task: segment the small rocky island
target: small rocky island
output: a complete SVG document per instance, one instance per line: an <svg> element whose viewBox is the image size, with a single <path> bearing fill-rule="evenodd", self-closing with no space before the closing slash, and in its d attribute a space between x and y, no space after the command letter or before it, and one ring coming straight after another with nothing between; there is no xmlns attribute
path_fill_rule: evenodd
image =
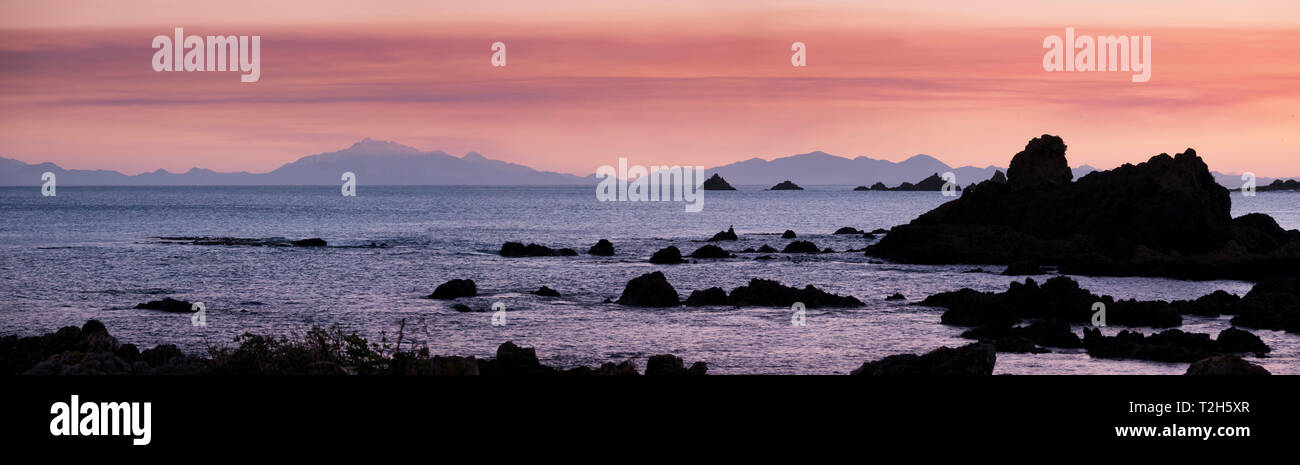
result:
<svg viewBox="0 0 1300 465"><path fill-rule="evenodd" d="M722 177L715 173L710 177L704 181L702 188L707 191L720 191L737 190L732 186Z"/></svg>
<svg viewBox="0 0 1300 465"><path fill-rule="evenodd" d="M865 186L858 186L853 189L855 191L942 191L946 182L937 172L930 176L914 184L913 183L905 182L896 187L891 188L880 182L875 183L869 188ZM999 170L992 179L996 180L1003 174ZM962 188L958 186L956 190L960 191Z"/></svg>
<svg viewBox="0 0 1300 465"><path fill-rule="evenodd" d="M785 180L770 188L769 190L803 190L803 188L795 184L789 180Z"/></svg>

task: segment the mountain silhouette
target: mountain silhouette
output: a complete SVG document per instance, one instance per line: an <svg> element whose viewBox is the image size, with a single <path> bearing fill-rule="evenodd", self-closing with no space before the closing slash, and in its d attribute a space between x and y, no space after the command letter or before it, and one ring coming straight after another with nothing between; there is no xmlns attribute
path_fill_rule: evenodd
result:
<svg viewBox="0 0 1300 465"><path fill-rule="evenodd" d="M589 185L597 182L594 174L583 177L534 169L523 165L490 159L473 151L459 158L439 150L423 151L397 143L366 138L343 150L306 156L265 173L220 172L198 167L176 174L162 169L131 176L116 171L64 169L52 163L29 164L18 160L0 157L0 186L40 186L43 172L54 172L60 186L125 186L302 185L339 185L343 172L353 172L362 185ZM864 157L848 158L817 151L768 160L753 158L705 170L706 176L719 175L735 186L758 186L759 190L788 179L799 185L871 185L879 182L892 186L925 178L935 173L953 172L959 185L964 186L991 178L995 172L1006 167L953 167L929 155L919 154L899 162ZM1240 175L1214 172L1215 180L1232 189L1241 187ZM1086 164L1071 170L1075 180L1096 169ZM1259 177L1256 185L1267 185L1273 178Z"/></svg>

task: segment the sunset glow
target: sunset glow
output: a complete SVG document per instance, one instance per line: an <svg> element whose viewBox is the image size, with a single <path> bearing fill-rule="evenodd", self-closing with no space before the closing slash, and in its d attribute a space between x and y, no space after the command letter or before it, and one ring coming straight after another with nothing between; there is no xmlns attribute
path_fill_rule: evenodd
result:
<svg viewBox="0 0 1300 465"><path fill-rule="evenodd" d="M552 6L504 5L514 13L497 18L494 8L400 2L279 2L272 8L251 1L169 7L170 2L67 2L63 9L5 1L0 36L0 155L33 163L50 161L67 168L120 170L128 175L160 168L263 172L308 154L339 150L366 136L459 155L470 151L540 169L585 175L622 157L649 163L715 166L753 157L771 158L820 150L839 155L899 160L924 152L953 165L1003 166L1027 139L1046 132L1064 137L1071 164L1106 168L1193 146L1217 172L1296 176L1296 134L1300 134L1300 3L1280 2L1250 9L1193 2L1164 2L1168 15L1092 2L1087 10L1064 7L1033 14L1037 2L1012 2L987 11L960 1L904 8L880 4L724 2L705 10L622 2ZM261 35L261 81L242 84L235 73L159 73L150 68L150 40L177 27L198 35ZM1150 82L1134 84L1127 73L1044 73L1042 39L1070 28L1096 35L1151 35L1154 68ZM489 45L499 40L509 46L509 66L491 67ZM790 43L808 44L808 67L790 66Z"/></svg>

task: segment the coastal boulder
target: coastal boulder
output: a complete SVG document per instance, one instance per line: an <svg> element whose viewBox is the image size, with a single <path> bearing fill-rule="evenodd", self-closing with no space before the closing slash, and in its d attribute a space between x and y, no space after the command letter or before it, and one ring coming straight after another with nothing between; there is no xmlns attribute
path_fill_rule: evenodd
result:
<svg viewBox="0 0 1300 465"><path fill-rule="evenodd" d="M547 297L559 297L562 295L557 291L555 290L543 285L538 290L531 292L535 295Z"/></svg>
<svg viewBox="0 0 1300 465"><path fill-rule="evenodd" d="M696 362L689 368L685 368L682 358L669 354L653 355L648 359L646 368L645 375L650 376L660 376L705 375L707 371L707 364L703 362Z"/></svg>
<svg viewBox="0 0 1300 465"><path fill-rule="evenodd" d="M738 235L734 232L734 228L729 227L727 231L723 231L718 233L713 236L708 240L709 242L726 241L734 241L738 240Z"/></svg>
<svg viewBox="0 0 1300 465"><path fill-rule="evenodd" d="M725 290L719 287L712 287L702 290L692 291L685 303L686 306L720 306L728 304L728 296Z"/></svg>
<svg viewBox="0 0 1300 465"><path fill-rule="evenodd" d="M985 343L975 343L956 348L942 347L922 355L906 354L888 356L880 360L865 363L860 367L852 371L851 375L884 376L954 376L991 375L996 362L996 351L993 345Z"/></svg>
<svg viewBox="0 0 1300 465"><path fill-rule="evenodd" d="M793 241L782 250L782 253L792 253L815 254L822 252L815 244L809 241Z"/></svg>
<svg viewBox="0 0 1300 465"><path fill-rule="evenodd" d="M679 249L674 246L669 246L654 253L651 257L649 261L654 264L678 264L683 263L682 255Z"/></svg>
<svg viewBox="0 0 1300 465"><path fill-rule="evenodd" d="M453 279L436 287L434 291L426 298L435 299L454 299L462 297L470 297L478 295L476 285L473 280L467 279Z"/></svg>
<svg viewBox="0 0 1300 465"><path fill-rule="evenodd" d="M790 230L786 230L781 236L781 238L786 239L791 239L796 238L796 235L794 231Z"/></svg>
<svg viewBox="0 0 1300 465"><path fill-rule="evenodd" d="M680 296L670 283L666 279L662 272L658 271L642 275L629 281L620 297L616 302L621 305L647 307L672 307L680 304Z"/></svg>
<svg viewBox="0 0 1300 465"><path fill-rule="evenodd" d="M499 255L512 258L523 257L564 256L576 256L577 252L569 248L555 249L533 243L530 243L526 246L518 242L505 242L499 252Z"/></svg>
<svg viewBox="0 0 1300 465"><path fill-rule="evenodd" d="M735 258L735 256L729 252L715 245L706 245L701 247L690 254L691 258L704 259Z"/></svg>
<svg viewBox="0 0 1300 465"><path fill-rule="evenodd" d="M174 299L168 297L161 300L150 301L146 303L137 304L134 308L139 309L160 310L165 312L184 313L190 313L195 311L192 306L191 302L187 301Z"/></svg>
<svg viewBox="0 0 1300 465"><path fill-rule="evenodd" d="M606 239L601 239L588 250L588 254L598 256L612 256L616 253L614 247L610 241Z"/></svg>
<svg viewBox="0 0 1300 465"><path fill-rule="evenodd" d="M864 305L861 301L854 297L831 294L809 285L802 289L785 286L776 281L754 278L746 285L738 287L732 291L728 299L730 305L741 306L787 307L797 302L803 303L806 308L833 307L860 307Z"/></svg>
<svg viewBox="0 0 1300 465"><path fill-rule="evenodd" d="M1184 375L1215 375L1219 376L1230 375L1271 375L1268 371L1264 368L1246 361L1235 355L1219 355L1205 358L1192 363Z"/></svg>

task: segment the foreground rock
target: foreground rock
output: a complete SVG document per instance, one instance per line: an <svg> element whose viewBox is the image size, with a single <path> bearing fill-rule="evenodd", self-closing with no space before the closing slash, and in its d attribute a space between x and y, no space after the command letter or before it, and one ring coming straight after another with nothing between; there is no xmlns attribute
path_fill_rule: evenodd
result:
<svg viewBox="0 0 1300 465"><path fill-rule="evenodd" d="M670 283L666 279L662 272L655 272L645 274L631 280L627 284L622 294L616 303L623 305L646 307L672 307L680 304L680 296Z"/></svg>
<svg viewBox="0 0 1300 465"><path fill-rule="evenodd" d="M1247 332L1233 328L1226 329L1220 333L1216 340L1212 340L1208 334L1198 333L1189 333L1176 329L1168 330L1148 336L1135 332L1125 330L1114 336L1103 336L1098 329L1084 328L1083 345L1091 357L1113 359L1135 359L1165 362L1192 362L1216 355L1244 353L1253 353L1260 356L1272 350L1256 336Z"/></svg>
<svg viewBox="0 0 1300 465"><path fill-rule="evenodd" d="M708 191L737 190L728 183L719 175L715 173L710 177L704 181L702 189Z"/></svg>
<svg viewBox="0 0 1300 465"><path fill-rule="evenodd" d="M636 365L630 360L617 363L607 362L596 368L583 366L567 369L559 369L541 364L534 349L521 347L511 342L500 344L493 359L453 356L429 356L426 350L396 350L375 351L376 347L354 333L314 328L298 340L245 334L236 339L240 346L210 349L208 356L188 356L173 345L165 344L141 351L134 344L120 344L99 321L89 320L81 327L70 326L42 336L24 337L10 336L0 337L0 375L275 375L386 375L638 375ZM687 368L681 358L668 354L649 357L646 375L705 375L708 368L705 362L696 362Z"/></svg>
<svg viewBox="0 0 1300 465"><path fill-rule="evenodd" d="M865 363L859 368L852 371L851 375L888 376L893 375L916 376L952 376L991 375L996 361L996 351L993 345L984 343L975 343L957 348L943 347L919 356L912 354L892 355L879 360Z"/></svg>
<svg viewBox="0 0 1300 465"><path fill-rule="evenodd" d="M1253 364L1233 355L1222 355L1205 358L1192 363L1184 375L1270 375L1266 368Z"/></svg>
<svg viewBox="0 0 1300 465"><path fill-rule="evenodd" d="M645 372L647 376L665 375L670 376L680 376L684 375L701 376L707 374L707 364L704 362L696 362L688 368L685 367L683 360L679 357L669 354L651 356L648 360Z"/></svg>
<svg viewBox="0 0 1300 465"><path fill-rule="evenodd" d="M1077 282L1067 277L1059 276L1047 280L1041 287L1030 277L1023 283L1013 281L1004 293L980 292L968 289L931 295L918 304L948 308L940 318L944 324L963 326L981 326L986 325L1011 326L1026 318L1050 320L1057 319L1077 323L1091 323L1094 303L1105 305L1107 322L1112 325L1166 327L1178 326L1182 323L1180 305L1166 302L1116 301L1111 296L1098 296L1080 288Z"/></svg>
<svg viewBox="0 0 1300 465"><path fill-rule="evenodd" d="M588 254L596 256L611 256L615 255L615 250L613 244L609 241L605 239L601 239L588 250Z"/></svg>
<svg viewBox="0 0 1300 465"><path fill-rule="evenodd" d="M803 190L803 188L799 186L788 180L786 180L773 186L768 190Z"/></svg>
<svg viewBox="0 0 1300 465"><path fill-rule="evenodd" d="M161 300L156 300L138 304L133 308L138 309L142 309L157 310L176 313L189 313L195 311L191 302L187 301L174 299L168 297Z"/></svg>
<svg viewBox="0 0 1300 465"><path fill-rule="evenodd" d="M504 257L532 257L555 256L577 256L577 252L569 248L555 249L533 243L527 245L517 242L505 242L498 254Z"/></svg>
<svg viewBox="0 0 1300 465"><path fill-rule="evenodd" d="M0 375L28 374L33 375L133 375L156 374L198 374L206 371L206 365L202 359L185 356L173 345L163 345L141 351L133 344L122 344L108 333L107 328L98 320L89 320L82 327L68 326L46 335L27 337L7 336L0 338Z"/></svg>
<svg viewBox="0 0 1300 465"><path fill-rule="evenodd" d="M453 279L442 284L436 287L433 293L426 297L430 299L441 299L445 300L454 299L462 297L472 297L477 295L477 288L475 282L469 279Z"/></svg>
<svg viewBox="0 0 1300 465"><path fill-rule="evenodd" d="M1065 274L1130 276L1135 275L1199 279L1224 278L1249 279L1300 275L1300 231L1284 231L1268 215L1250 214L1235 219L1231 216L1229 191L1216 183L1204 161L1191 149L1175 156L1157 155L1146 162L1092 173L1072 183L1062 139L1046 134L1029 142L1012 160L1005 184L989 181L893 230L878 242L867 247L866 255L900 262L929 264L984 263L1007 264L1026 261L1057 267Z"/></svg>

